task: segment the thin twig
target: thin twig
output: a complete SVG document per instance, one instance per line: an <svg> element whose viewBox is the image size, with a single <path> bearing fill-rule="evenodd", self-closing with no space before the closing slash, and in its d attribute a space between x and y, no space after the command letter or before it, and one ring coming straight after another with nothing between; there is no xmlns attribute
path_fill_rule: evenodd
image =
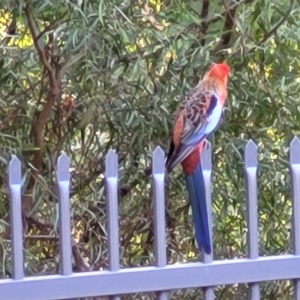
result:
<svg viewBox="0 0 300 300"><path fill-rule="evenodd" d="M248 54L251 53L256 50L258 46L260 46L266 42L266 41L272 37L288 18L292 10L294 4L294 0L291 0L290 3L289 7L285 14L278 22L272 29L265 34L263 38L259 41L255 47L251 48L248 52Z"/></svg>
<svg viewBox="0 0 300 300"><path fill-rule="evenodd" d="M261 41L257 44L259 46L266 42L272 35L276 33L276 32L283 24L286 21L290 14L292 10L294 2L294 0L291 0L290 3L289 7L286 13L282 18L269 32L265 34Z"/></svg>

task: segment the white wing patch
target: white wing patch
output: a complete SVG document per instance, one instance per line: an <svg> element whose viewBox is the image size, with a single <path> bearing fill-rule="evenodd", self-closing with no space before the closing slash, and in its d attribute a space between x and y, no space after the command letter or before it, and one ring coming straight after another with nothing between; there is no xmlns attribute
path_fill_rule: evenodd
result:
<svg viewBox="0 0 300 300"><path fill-rule="evenodd" d="M211 133L211 132L215 130L218 124L222 114L222 108L223 110L222 104L221 104L219 99L218 98L216 106L213 110L211 116L209 116L208 122L206 126L204 131L207 135Z"/></svg>

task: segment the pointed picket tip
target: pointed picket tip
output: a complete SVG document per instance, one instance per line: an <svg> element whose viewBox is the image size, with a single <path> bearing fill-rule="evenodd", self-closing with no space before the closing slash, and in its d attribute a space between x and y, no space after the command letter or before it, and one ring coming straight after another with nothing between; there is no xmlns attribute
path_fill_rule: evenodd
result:
<svg viewBox="0 0 300 300"><path fill-rule="evenodd" d="M160 146L157 146L153 152L152 155L152 173L155 174L164 174L165 170L165 153Z"/></svg>
<svg viewBox="0 0 300 300"><path fill-rule="evenodd" d="M246 168L251 167L257 167L257 152L258 148L257 146L251 138L247 143L245 149L245 166Z"/></svg>
<svg viewBox="0 0 300 300"><path fill-rule="evenodd" d="M64 153L62 153L59 157L57 163L57 180L60 181L69 181L70 179L70 169L69 171L70 165L70 160L68 156Z"/></svg>
<svg viewBox="0 0 300 300"><path fill-rule="evenodd" d="M203 168L203 170L211 171L212 167L212 148L211 143L207 140L206 139L204 147L201 154L201 161Z"/></svg>
<svg viewBox="0 0 300 300"><path fill-rule="evenodd" d="M14 155L12 155L12 159L10 160L8 168L9 168L9 172L8 170L9 176L9 185L20 184L21 184L22 180L21 169L21 161Z"/></svg>
<svg viewBox="0 0 300 300"><path fill-rule="evenodd" d="M118 156L115 151L115 150L110 149L107 154L105 160L105 171L106 177L117 177L118 175Z"/></svg>
<svg viewBox="0 0 300 300"><path fill-rule="evenodd" d="M296 135L291 142L290 145L290 163L293 164L300 164L300 140Z"/></svg>

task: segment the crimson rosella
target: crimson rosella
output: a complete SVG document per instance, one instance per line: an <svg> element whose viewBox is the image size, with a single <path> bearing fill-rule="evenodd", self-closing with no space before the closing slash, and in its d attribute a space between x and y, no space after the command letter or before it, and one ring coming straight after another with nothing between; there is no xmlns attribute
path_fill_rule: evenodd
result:
<svg viewBox="0 0 300 300"><path fill-rule="evenodd" d="M195 229L195 234L197 243L200 250L204 249L207 254L211 254L211 242L209 230L204 181L201 164L200 156L206 137L217 128L221 120L223 112L223 108L227 97L227 84L230 70L229 66L224 63L219 63L212 66L205 74L202 80L200 80L197 86L191 90L180 104L177 110L169 151L166 161L166 168L169 173L177 164L181 163L185 176L187 189L189 194L189 198L192 209L193 221Z"/></svg>

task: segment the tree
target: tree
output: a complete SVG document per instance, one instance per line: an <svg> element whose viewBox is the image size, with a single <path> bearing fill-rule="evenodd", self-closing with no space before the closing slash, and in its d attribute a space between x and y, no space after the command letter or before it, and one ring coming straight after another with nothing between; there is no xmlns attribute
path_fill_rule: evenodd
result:
<svg viewBox="0 0 300 300"><path fill-rule="evenodd" d="M178 0L126 1L13 1L4 0L0 7L1 34L0 75L0 155L2 168L6 168L12 153L23 161L24 174L23 216L25 224L27 273L32 274L40 272L53 273L57 270L56 199L54 173L57 156L64 150L71 159L72 169L72 209L74 232L74 270L81 271L87 268L83 261L87 258L91 269L106 268L106 250L105 211L103 192L104 156L111 147L119 153L120 171L120 219L122 242L122 265L127 266L152 264L153 240L149 186L150 181L145 172L150 163L151 151L158 145L167 150L172 120L171 115L186 92L197 82L211 62L226 60L232 69L225 122L213 137L214 239L215 257L219 259L244 256L246 252L245 235L245 194L243 178L243 149L249 137L259 145L259 186L260 255L290 252L291 244L287 242L290 232L290 177L288 173L287 149L292 136L299 132L300 116L298 107L299 95L299 59L298 34L300 9L293 0L279 2L254 0L234 1L182 1ZM167 208L169 263L195 259L196 253L181 170L177 169L170 177ZM6 262L2 266L2 276L9 274L9 260L8 195L6 189L6 173L0 174L1 189L2 251ZM292 290L289 283L262 284L263 299L289 298ZM236 288L217 287L217 299L243 299L247 292L243 285ZM174 292L173 299L197 299L192 290Z"/></svg>

